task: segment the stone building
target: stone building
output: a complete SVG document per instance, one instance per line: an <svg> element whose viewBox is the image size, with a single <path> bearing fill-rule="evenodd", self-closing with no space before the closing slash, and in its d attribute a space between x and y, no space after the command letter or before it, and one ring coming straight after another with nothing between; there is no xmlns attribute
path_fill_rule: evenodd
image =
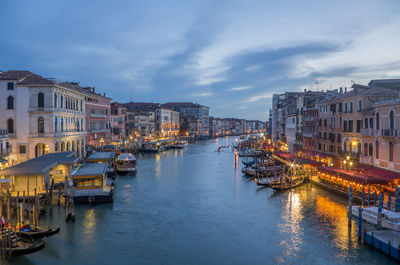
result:
<svg viewBox="0 0 400 265"><path fill-rule="evenodd" d="M75 151L79 157L85 154L86 137L85 112L85 95L74 86L69 83L43 77L28 71L19 71L11 70L6 72L0 73L0 94L5 96L0 100L0 108L4 114L0 118L0 127L7 128L9 135L9 139L11 152L10 159L14 162L18 163L50 152L69 151Z"/></svg>

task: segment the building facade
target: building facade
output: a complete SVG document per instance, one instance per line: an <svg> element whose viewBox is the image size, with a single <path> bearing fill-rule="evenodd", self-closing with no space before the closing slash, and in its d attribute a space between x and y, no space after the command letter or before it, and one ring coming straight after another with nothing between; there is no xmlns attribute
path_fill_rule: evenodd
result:
<svg viewBox="0 0 400 265"><path fill-rule="evenodd" d="M4 115L0 119L0 127L4 127L8 129L12 163L18 163L50 152L69 151L75 151L79 157L85 155L86 136L85 113L85 95L74 86L68 83L52 79L45 78L27 71L8 71L0 74L0 94L5 95L0 104L0 109L4 110Z"/></svg>

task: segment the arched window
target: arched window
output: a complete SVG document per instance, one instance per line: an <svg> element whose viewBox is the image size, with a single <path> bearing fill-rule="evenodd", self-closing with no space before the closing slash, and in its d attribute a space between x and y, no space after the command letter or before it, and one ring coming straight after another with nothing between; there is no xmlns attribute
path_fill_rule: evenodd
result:
<svg viewBox="0 0 400 265"><path fill-rule="evenodd" d="M379 113L378 111L376 114L376 130L379 130L380 126Z"/></svg>
<svg viewBox="0 0 400 265"><path fill-rule="evenodd" d="M364 123L364 128L367 129L368 129L368 118L365 118Z"/></svg>
<svg viewBox="0 0 400 265"><path fill-rule="evenodd" d="M55 144L55 149L54 147L56 153L57 152L59 151L59 144L57 141Z"/></svg>
<svg viewBox="0 0 400 265"><path fill-rule="evenodd" d="M39 94L38 92L38 107L44 107L44 95L41 91Z"/></svg>
<svg viewBox="0 0 400 265"><path fill-rule="evenodd" d="M366 143L364 143L364 156L368 156L368 144Z"/></svg>
<svg viewBox="0 0 400 265"><path fill-rule="evenodd" d="M54 94L54 107L57 108L57 94Z"/></svg>
<svg viewBox="0 0 400 265"><path fill-rule="evenodd" d="M65 131L64 130L64 119L62 116L61 121L61 132Z"/></svg>
<svg viewBox="0 0 400 265"><path fill-rule="evenodd" d="M376 159L379 159L379 143L377 140L375 143L375 155Z"/></svg>
<svg viewBox="0 0 400 265"><path fill-rule="evenodd" d="M43 117L39 117L38 120L38 133L44 133L44 121Z"/></svg>
<svg viewBox="0 0 400 265"><path fill-rule="evenodd" d="M58 119L59 118L55 117L55 123L54 132L57 133L58 131Z"/></svg>
<svg viewBox="0 0 400 265"><path fill-rule="evenodd" d="M10 95L7 99L7 109L14 109L14 98L11 96Z"/></svg>
<svg viewBox="0 0 400 265"><path fill-rule="evenodd" d="M374 126L373 125L373 120L372 116L369 120L369 126L372 130Z"/></svg>
<svg viewBox="0 0 400 265"><path fill-rule="evenodd" d="M369 145L369 154L367 155L372 156L373 156L373 146L371 142Z"/></svg>
<svg viewBox="0 0 400 265"><path fill-rule="evenodd" d="M14 133L14 123L13 119L8 119L7 124L8 133Z"/></svg>
<svg viewBox="0 0 400 265"><path fill-rule="evenodd" d="M64 98L61 94L60 99L60 107L63 108L64 108Z"/></svg>
<svg viewBox="0 0 400 265"><path fill-rule="evenodd" d="M393 161L393 149L394 145L393 142L389 142L389 150L388 148L389 154L389 161Z"/></svg>
<svg viewBox="0 0 400 265"><path fill-rule="evenodd" d="M389 117L389 129L393 130L394 128L394 113L395 112L391 111Z"/></svg>

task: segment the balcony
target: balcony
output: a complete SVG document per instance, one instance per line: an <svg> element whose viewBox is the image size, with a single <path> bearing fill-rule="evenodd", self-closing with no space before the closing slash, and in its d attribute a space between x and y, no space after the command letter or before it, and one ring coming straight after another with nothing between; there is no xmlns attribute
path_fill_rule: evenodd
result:
<svg viewBox="0 0 400 265"><path fill-rule="evenodd" d="M382 129L381 131L381 135L379 136L390 137L396 137L398 136L397 131L397 129Z"/></svg>
<svg viewBox="0 0 400 265"><path fill-rule="evenodd" d="M376 135L376 131L375 129L367 128L369 129L362 128L364 129L361 129L360 133L362 134L360 135L367 136L374 136Z"/></svg>

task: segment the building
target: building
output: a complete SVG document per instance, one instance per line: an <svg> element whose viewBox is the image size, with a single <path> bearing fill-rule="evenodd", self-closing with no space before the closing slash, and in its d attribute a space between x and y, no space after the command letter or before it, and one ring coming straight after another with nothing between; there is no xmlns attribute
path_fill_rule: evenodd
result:
<svg viewBox="0 0 400 265"><path fill-rule="evenodd" d="M360 157L360 162L362 163L385 168L392 170L400 171L400 143L399 139L400 135L398 130L400 123L400 99L394 99L396 100L383 101L373 104L372 110L364 114L364 125L361 131L361 141L362 151Z"/></svg>
<svg viewBox="0 0 400 265"><path fill-rule="evenodd" d="M111 143L111 127L110 123L111 113L111 98L107 97L103 94L96 93L94 87L88 87L79 89L85 94L86 125L87 133L86 144L97 148Z"/></svg>
<svg viewBox="0 0 400 265"><path fill-rule="evenodd" d="M8 131L4 129L0 129L0 171L8 165L8 156L10 151L9 147L8 136Z"/></svg>
<svg viewBox="0 0 400 265"><path fill-rule="evenodd" d="M8 129L10 149L11 150L10 159L12 163L17 163L40 156L47 153L65 151L75 151L79 157L85 155L86 136L85 113L85 95L74 86L67 82L59 81L55 79L46 78L28 71L19 71L12 70L0 73L0 94L4 96L0 102L0 108L4 114L0 118L0 127Z"/></svg>
<svg viewBox="0 0 400 265"><path fill-rule="evenodd" d="M285 134L286 136L286 142L288 146L289 151L292 152L293 152L296 146L296 126L298 123L298 119L296 113L291 113L286 116Z"/></svg>
<svg viewBox="0 0 400 265"><path fill-rule="evenodd" d="M179 112L172 110L164 108L157 108L155 114L156 112L156 134L158 137L162 137L173 138L178 136L180 131L179 116Z"/></svg>
<svg viewBox="0 0 400 265"><path fill-rule="evenodd" d="M150 138L156 135L156 110L161 108L161 104L157 103L139 102L130 102L121 104L121 106L125 107L129 115L127 119L128 124L125 126L128 126L127 130L130 131L127 133L133 137L146 137Z"/></svg>
<svg viewBox="0 0 400 265"><path fill-rule="evenodd" d="M110 121L112 135L111 136L113 141L121 141L125 139L128 136L126 130L126 118L127 108L121 104L117 103L119 102L115 102L111 104L111 123Z"/></svg>
<svg viewBox="0 0 400 265"><path fill-rule="evenodd" d="M318 124L319 118L318 113L319 115L318 108L315 106L311 106L309 107L304 109L303 112L303 145L303 149L306 150L311 151L315 151L317 150L318 136Z"/></svg>
<svg viewBox="0 0 400 265"><path fill-rule="evenodd" d="M187 117L193 117L201 121L201 126L197 126L198 132L195 133L201 136L209 136L209 107L204 106L202 105L189 102L170 102L162 105L162 108L169 109L179 112L179 116L182 121ZM184 124L190 124L194 119L187 119ZM183 128L184 130L189 131L188 128ZM181 126L182 128L182 123Z"/></svg>

